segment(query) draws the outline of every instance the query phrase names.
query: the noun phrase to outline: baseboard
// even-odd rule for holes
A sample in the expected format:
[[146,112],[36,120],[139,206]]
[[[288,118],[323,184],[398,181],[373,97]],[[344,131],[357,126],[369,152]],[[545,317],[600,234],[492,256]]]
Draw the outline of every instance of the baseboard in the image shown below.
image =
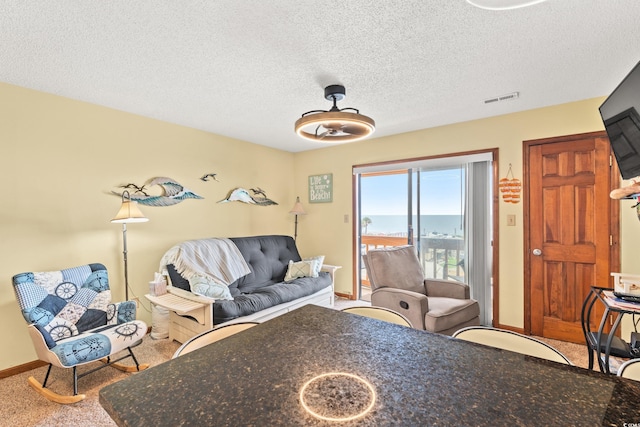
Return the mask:
[[30,362],[20,365],[16,366],[0,371],[0,379],[2,379],[15,375],[22,373],[44,366],[48,365],[48,363],[38,360]]
[[356,299],[355,295],[342,293],[335,293],[335,296],[341,298],[349,299],[350,300],[354,300]]

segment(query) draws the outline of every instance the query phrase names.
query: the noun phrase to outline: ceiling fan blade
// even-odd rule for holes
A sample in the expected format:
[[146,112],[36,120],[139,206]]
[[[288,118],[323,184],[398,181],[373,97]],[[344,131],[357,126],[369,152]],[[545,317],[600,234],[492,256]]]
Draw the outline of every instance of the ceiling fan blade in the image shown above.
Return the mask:
[[324,122],[326,123],[322,123],[322,126],[327,129],[335,131],[339,131],[341,130],[342,124],[339,122]]
[[355,126],[342,126],[341,131],[347,134],[356,135],[362,135],[366,134],[366,130],[364,128]]
[[320,134],[321,135],[316,134],[316,137],[320,140],[324,139],[326,136],[331,134],[331,132],[332,131],[328,130],[324,132]]

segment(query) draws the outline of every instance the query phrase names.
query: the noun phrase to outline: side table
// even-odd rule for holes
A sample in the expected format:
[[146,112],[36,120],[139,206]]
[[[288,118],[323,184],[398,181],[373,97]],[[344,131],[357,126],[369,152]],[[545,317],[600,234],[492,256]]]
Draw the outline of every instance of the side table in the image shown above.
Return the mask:
[[[596,354],[599,366],[601,372],[611,374],[609,362],[610,356],[632,359],[638,357],[631,349],[628,342],[615,335],[625,314],[640,314],[640,304],[626,302],[614,296],[612,288],[592,287],[582,306],[581,321],[584,334],[589,353],[589,369],[593,368],[594,353]],[[593,330],[591,321],[594,313],[593,309],[597,301],[604,305],[604,311],[600,320],[598,330]],[[613,316],[613,323],[608,333],[604,332],[609,315]]]
[[[155,296],[148,294],[144,296],[152,303],[169,310],[169,339],[184,343],[190,338],[200,333],[213,329],[213,310],[211,302],[205,301],[194,295],[193,299],[187,298],[171,293]],[[183,316],[188,316],[196,321],[194,321]]]

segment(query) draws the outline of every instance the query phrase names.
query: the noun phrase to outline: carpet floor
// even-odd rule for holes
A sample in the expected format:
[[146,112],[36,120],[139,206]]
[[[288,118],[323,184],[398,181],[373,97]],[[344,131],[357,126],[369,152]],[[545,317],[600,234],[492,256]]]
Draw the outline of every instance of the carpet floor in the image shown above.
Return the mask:
[[[78,403],[69,405],[60,405],[49,401],[41,396],[28,385],[27,378],[33,376],[42,383],[46,372],[46,366],[0,380],[0,421],[2,425],[16,427],[47,426],[88,426],[95,427],[116,425],[98,402],[98,392],[102,387],[135,374],[124,373],[113,368],[106,367],[79,380],[79,392],[87,395],[86,399]],[[141,363],[150,363],[153,367],[170,359],[179,346],[177,342],[171,342],[167,339],[161,340],[153,340],[147,335],[141,344],[134,349],[135,355]],[[568,357],[577,366],[587,368],[587,353],[586,346],[545,339],[551,345],[555,347]],[[50,377],[48,387],[55,392],[62,394],[72,394],[72,382],[71,371],[53,367]],[[366,305],[366,302],[336,299],[336,309],[357,305]],[[94,368],[94,363],[79,369],[79,373]],[[126,360],[122,363],[131,363]]]

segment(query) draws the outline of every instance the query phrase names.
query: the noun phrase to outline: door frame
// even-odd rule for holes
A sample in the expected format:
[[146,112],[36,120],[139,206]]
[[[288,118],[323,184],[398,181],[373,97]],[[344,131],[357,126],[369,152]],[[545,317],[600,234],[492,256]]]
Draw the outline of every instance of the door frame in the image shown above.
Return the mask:
[[[563,142],[582,139],[595,138],[608,138],[608,134],[604,131],[586,133],[523,141],[523,227],[524,246],[523,250],[524,266],[524,334],[531,335],[531,266],[529,254],[532,249],[530,243],[530,204],[530,183],[528,178],[530,173],[530,148],[538,145]],[[610,271],[620,271],[621,262],[620,253],[620,204],[612,200],[610,204]],[[613,153],[610,151],[610,190],[620,187],[620,175],[617,162],[613,160]],[[609,286],[613,286],[613,278],[610,278]]]

